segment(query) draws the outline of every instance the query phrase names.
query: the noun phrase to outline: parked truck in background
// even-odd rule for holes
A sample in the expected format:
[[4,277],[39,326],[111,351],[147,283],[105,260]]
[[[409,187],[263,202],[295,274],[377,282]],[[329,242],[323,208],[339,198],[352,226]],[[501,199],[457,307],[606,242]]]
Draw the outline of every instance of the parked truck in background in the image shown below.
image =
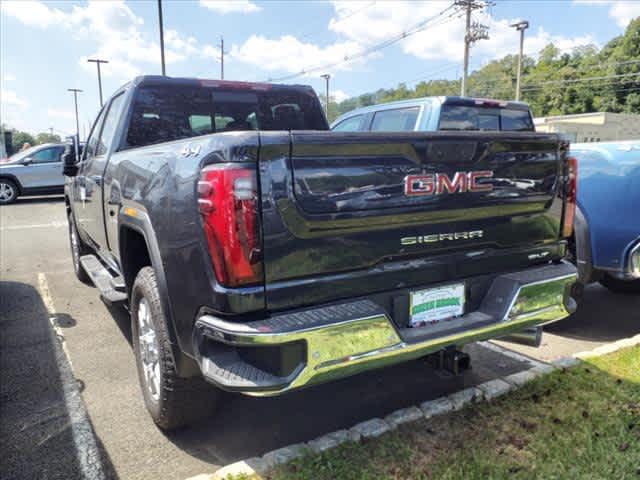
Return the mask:
[[220,390],[259,396],[271,396],[561,319],[576,309],[570,290],[576,279],[576,268],[565,261],[575,206],[575,165],[567,159],[565,146],[556,135],[527,132],[331,133],[316,94],[307,86],[287,86],[145,76],[126,84],[106,102],[94,125],[79,164],[71,147],[65,155],[65,196],[74,269],[80,280],[94,282],[107,302],[126,302],[130,312],[134,349],[144,401],[157,426],[172,430],[211,412]]
[[353,132],[375,131],[382,132],[421,131],[425,132],[446,131],[505,131],[514,132],[535,131],[533,119],[528,105],[524,102],[506,101],[480,98],[451,96],[439,96],[437,97],[426,97],[385,103],[359,108],[343,114],[333,122],[331,127],[332,131]]

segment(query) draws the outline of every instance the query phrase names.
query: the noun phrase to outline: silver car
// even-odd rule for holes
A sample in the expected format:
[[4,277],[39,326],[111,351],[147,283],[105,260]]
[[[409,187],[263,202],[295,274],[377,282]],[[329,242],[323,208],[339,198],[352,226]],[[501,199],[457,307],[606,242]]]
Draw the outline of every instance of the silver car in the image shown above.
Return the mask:
[[62,172],[62,164],[61,157],[65,149],[65,144],[41,144],[11,156],[6,163],[0,164],[0,205],[13,202],[18,196],[22,196],[63,193],[64,189],[64,178]]

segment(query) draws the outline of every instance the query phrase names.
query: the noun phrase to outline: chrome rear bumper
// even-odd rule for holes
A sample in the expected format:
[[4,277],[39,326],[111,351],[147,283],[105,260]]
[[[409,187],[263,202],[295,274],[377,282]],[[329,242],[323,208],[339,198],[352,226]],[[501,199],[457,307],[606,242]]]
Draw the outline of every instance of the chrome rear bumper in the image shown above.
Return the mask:
[[[438,325],[419,328],[397,328],[385,310],[370,300],[360,300],[274,316],[266,320],[246,323],[234,323],[209,315],[203,315],[197,320],[194,332],[194,341],[201,370],[206,379],[223,389],[253,395],[267,396],[279,394],[308,385],[333,380],[363,371],[412,359],[452,346],[503,336],[530,326],[541,325],[562,319],[575,311],[576,305],[570,294],[570,289],[578,276],[574,265],[564,262],[498,276],[493,281],[479,309]],[[256,348],[292,345],[301,344],[302,359],[285,376],[274,375],[247,362],[237,353],[238,348]]]

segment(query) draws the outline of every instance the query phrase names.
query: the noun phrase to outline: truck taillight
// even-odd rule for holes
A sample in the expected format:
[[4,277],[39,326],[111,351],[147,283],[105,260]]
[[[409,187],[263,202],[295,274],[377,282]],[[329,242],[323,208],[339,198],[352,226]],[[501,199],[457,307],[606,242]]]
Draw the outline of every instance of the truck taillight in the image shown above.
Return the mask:
[[257,184],[255,166],[250,167],[226,164],[204,166],[197,188],[198,194],[198,206],[202,219],[209,250],[217,279],[223,286],[234,287],[262,282],[263,274],[262,267],[260,229],[258,214]]
[[565,193],[565,200],[566,202],[563,223],[563,238],[571,237],[573,233],[573,227],[577,203],[577,188],[578,170],[577,159],[573,157],[568,157],[568,175]]

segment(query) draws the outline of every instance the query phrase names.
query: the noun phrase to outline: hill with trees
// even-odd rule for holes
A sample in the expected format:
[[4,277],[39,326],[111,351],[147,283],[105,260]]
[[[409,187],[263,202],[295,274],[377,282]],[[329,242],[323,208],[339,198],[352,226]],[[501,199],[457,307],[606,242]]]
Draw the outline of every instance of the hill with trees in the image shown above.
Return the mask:
[[[530,105],[535,116],[542,116],[585,113],[600,111],[634,113],[640,113],[640,17],[631,21],[624,34],[614,38],[600,49],[593,45],[587,45],[575,48],[570,52],[563,52],[552,44],[547,45],[539,54],[537,59],[526,55],[523,59],[522,88],[521,99]],[[460,80],[441,80],[420,81],[411,89],[401,82],[396,89],[383,89],[351,98],[339,103],[331,102],[329,106],[329,118],[333,120],[341,114],[359,107],[398,100],[429,96],[460,95]],[[501,59],[492,61],[469,75],[467,94],[471,96],[510,100],[514,98],[518,55],[507,55]]]

